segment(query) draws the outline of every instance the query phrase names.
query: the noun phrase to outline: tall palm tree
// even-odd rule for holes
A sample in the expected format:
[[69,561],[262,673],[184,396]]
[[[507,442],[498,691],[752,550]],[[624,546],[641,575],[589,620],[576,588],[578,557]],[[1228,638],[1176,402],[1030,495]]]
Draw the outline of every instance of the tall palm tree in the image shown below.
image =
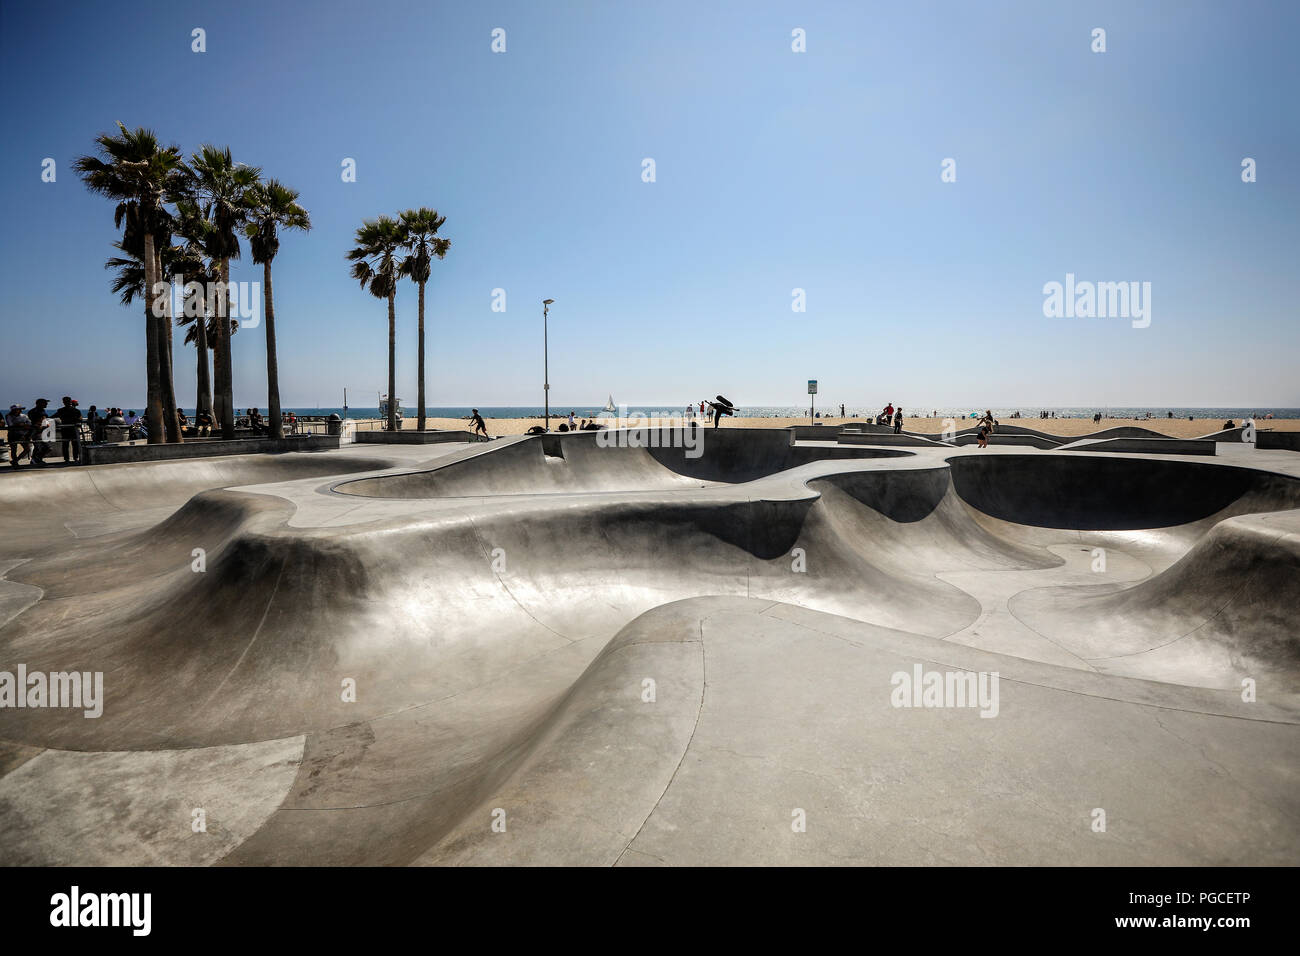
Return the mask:
[[[115,228],[124,228],[123,241],[133,248],[138,236],[146,290],[152,293],[159,279],[156,236],[164,211],[161,203],[170,183],[185,167],[177,146],[161,146],[155,133],[142,127],[130,131],[119,121],[117,134],[104,133],[95,138],[99,154],[80,157],[74,163],[74,168],[90,190],[117,201],[114,217]],[[148,441],[152,444],[164,442],[163,383],[162,339],[159,319],[146,300],[146,361]]]
[[[206,252],[220,264],[216,315],[229,318],[229,262],[240,257],[239,232],[246,223],[250,190],[259,183],[260,169],[234,162],[229,148],[204,145],[190,158],[194,177],[189,187],[198,198],[204,217],[212,222],[213,230],[208,234]],[[217,340],[214,344],[215,408],[224,439],[234,439],[233,372],[229,326],[228,322],[217,322]]]
[[269,417],[269,435],[274,438],[283,437],[282,416],[279,390],[272,280],[272,262],[279,250],[279,230],[284,229],[311,230],[310,215],[297,201],[299,193],[272,178],[250,190],[247,233],[254,262],[263,265],[264,273],[263,284],[266,337]]
[[165,207],[158,219],[154,239],[156,269],[161,293],[154,297],[156,306],[159,341],[160,395],[164,411],[163,422],[166,442],[177,443],[184,441],[176,414],[177,407],[174,381],[172,296],[170,278],[177,273],[177,250],[171,245],[173,218]]
[[356,232],[356,245],[346,256],[353,264],[351,275],[376,298],[388,299],[388,430],[396,431],[395,338],[395,295],[398,279],[399,262],[397,256],[403,242],[403,233],[398,220],[388,216],[380,216],[373,220],[366,220]]
[[425,286],[430,277],[432,256],[442,260],[451,246],[450,239],[436,235],[447,219],[432,208],[422,207],[417,210],[408,210],[400,214],[403,247],[408,253],[400,264],[399,274],[416,282],[418,287],[418,429],[423,431],[426,426],[425,381]]
[[[110,290],[118,295],[122,304],[128,306],[138,299],[143,302],[147,321],[156,328],[159,324],[154,313],[159,295],[146,295],[147,275],[142,236],[129,229],[124,238],[112,244],[122,255],[109,258],[103,267],[117,270]],[[165,337],[159,339],[160,395],[164,410],[174,410],[174,387],[168,388],[171,367],[170,356],[170,303],[159,310],[166,327]],[[155,261],[156,274],[163,276],[178,274],[185,268],[180,249],[169,244],[160,249]],[[163,414],[163,428],[160,434],[169,442],[183,441],[175,414]]]
[[214,304],[208,297],[208,292],[219,280],[219,268],[206,253],[208,235],[213,227],[209,220],[203,217],[196,202],[184,198],[177,201],[178,233],[183,241],[179,255],[180,272],[186,284],[196,283],[202,288],[186,292],[184,315],[177,317],[177,325],[187,328],[185,343],[195,345],[197,354],[196,397],[196,415],[214,413],[209,357],[210,343],[215,341],[215,325],[210,322]]

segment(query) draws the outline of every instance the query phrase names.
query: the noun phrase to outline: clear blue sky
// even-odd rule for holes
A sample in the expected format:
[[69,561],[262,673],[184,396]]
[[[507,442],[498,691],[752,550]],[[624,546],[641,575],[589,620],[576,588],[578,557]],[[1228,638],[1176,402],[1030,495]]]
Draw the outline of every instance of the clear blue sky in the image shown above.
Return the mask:
[[[0,8],[0,67],[5,107],[0,183],[5,222],[0,257],[0,400],[28,402],[39,395],[139,405],[144,394],[142,317],[111,298],[103,264],[114,236],[111,203],[86,191],[69,166],[117,121],[150,127],[187,153],[211,141],[299,189],[315,224],[310,235],[287,234],[274,268],[284,404],[339,405],[345,384],[355,405],[386,386],[386,309],[349,279],[344,254],[361,219],[425,204],[441,210],[454,246],[429,285],[429,405],[541,403],[541,299],[552,296],[550,366],[554,403],[685,401],[721,392],[741,404],[803,404],[806,378],[819,378],[823,403],[1300,406],[1300,122],[1300,4],[1292,2],[725,3],[435,2],[34,3],[6,0]],[[1042,286],[1070,272],[1085,280],[1152,282],[1152,325],[1136,330],[1124,319],[1045,319]],[[260,328],[235,336],[236,405],[265,404],[264,342]],[[415,400],[415,290],[408,282],[398,297],[399,395]],[[193,354],[177,342],[177,397],[193,404]],[[1092,28],[1107,29],[1107,53],[1090,52]],[[246,251],[232,279],[260,278]],[[1258,183],[1241,183],[1240,161],[1257,160]],[[207,30],[207,53],[191,53],[192,28]],[[57,183],[41,182],[41,160],[57,159]],[[944,158],[957,159],[957,183],[939,181]],[[342,158],[356,158],[357,183],[341,182]],[[493,28],[507,30],[507,53],[491,53]],[[641,182],[642,158],[657,161],[657,183]],[[491,312],[492,289],[506,289],[508,312]],[[793,28],[807,31],[807,53],[791,52]],[[794,287],[806,289],[807,312],[790,311]]]

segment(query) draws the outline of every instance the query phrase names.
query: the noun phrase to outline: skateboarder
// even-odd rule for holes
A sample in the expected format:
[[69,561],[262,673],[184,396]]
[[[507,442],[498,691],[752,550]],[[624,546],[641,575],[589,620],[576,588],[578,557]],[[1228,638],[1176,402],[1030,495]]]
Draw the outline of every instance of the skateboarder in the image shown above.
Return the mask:
[[473,425],[473,431],[475,435],[481,434],[485,440],[490,439],[484,421],[477,408],[473,408],[470,420]]

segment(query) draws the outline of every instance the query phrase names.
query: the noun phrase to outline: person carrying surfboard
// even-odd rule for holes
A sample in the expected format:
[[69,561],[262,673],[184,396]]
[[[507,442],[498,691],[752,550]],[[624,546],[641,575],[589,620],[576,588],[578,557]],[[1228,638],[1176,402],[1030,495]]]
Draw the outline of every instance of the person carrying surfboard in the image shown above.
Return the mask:
[[716,396],[717,401],[707,401],[708,406],[712,409],[714,418],[713,426],[715,429],[719,426],[720,418],[724,415],[734,415],[736,408],[731,402],[721,395]]

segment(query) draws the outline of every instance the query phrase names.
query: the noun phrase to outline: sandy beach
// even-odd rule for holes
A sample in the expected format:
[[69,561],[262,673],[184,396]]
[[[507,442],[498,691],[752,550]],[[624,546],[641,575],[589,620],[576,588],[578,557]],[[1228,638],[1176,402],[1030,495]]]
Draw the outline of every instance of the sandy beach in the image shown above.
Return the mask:
[[[1109,418],[1096,425],[1089,419],[1001,419],[999,424],[1020,426],[1063,437],[1077,437],[1107,428],[1127,425],[1143,427],[1173,438],[1195,438],[1220,430],[1225,421],[1217,419],[1160,419],[1142,420]],[[809,424],[807,417],[733,418],[723,418],[720,428],[777,428]],[[486,418],[489,435],[496,437],[525,434],[530,427],[543,425],[542,417],[532,418]],[[910,418],[904,420],[904,430],[926,434],[941,433],[947,420],[942,418]],[[466,431],[470,427],[467,419],[430,417],[426,428],[433,430]],[[1300,431],[1300,419],[1273,419],[1256,421],[1257,430]],[[816,422],[831,431],[844,424],[862,422],[862,418],[821,418]],[[378,419],[359,419],[358,426],[364,430],[381,430],[384,424]],[[402,421],[402,430],[414,430],[418,423],[414,416]],[[956,428],[963,429],[974,425],[973,419],[959,419]],[[565,419],[552,415],[550,428],[555,429]],[[8,440],[6,430],[0,425],[0,444]],[[664,424],[680,425],[680,419]],[[660,419],[651,419],[657,425]]]
[[[1225,421],[1217,419],[1155,419],[1145,420],[1123,419],[1103,419],[1099,425],[1088,419],[1034,419],[1001,419],[999,424],[1022,426],[1049,434],[1070,437],[1083,435],[1107,428],[1127,425],[1143,427],[1173,438],[1194,438],[1220,430]],[[810,423],[806,417],[792,418],[723,418],[721,428],[779,428]],[[502,436],[523,434],[531,427],[542,424],[542,418],[486,419],[489,435]],[[945,426],[945,418],[909,418],[904,421],[904,430],[925,433],[939,433]],[[1300,431],[1300,419],[1257,420],[1256,425],[1258,430]],[[465,430],[470,426],[465,419],[429,418],[427,424],[428,429]],[[820,418],[818,422],[829,429],[851,422],[862,422],[860,418]],[[403,420],[403,429],[415,429],[418,420],[413,417]],[[958,429],[974,426],[974,420],[962,419],[957,422]],[[551,426],[554,430],[564,419],[551,416]]]

